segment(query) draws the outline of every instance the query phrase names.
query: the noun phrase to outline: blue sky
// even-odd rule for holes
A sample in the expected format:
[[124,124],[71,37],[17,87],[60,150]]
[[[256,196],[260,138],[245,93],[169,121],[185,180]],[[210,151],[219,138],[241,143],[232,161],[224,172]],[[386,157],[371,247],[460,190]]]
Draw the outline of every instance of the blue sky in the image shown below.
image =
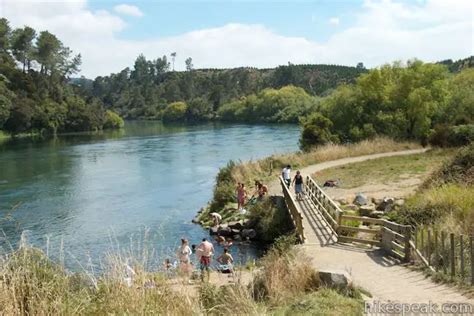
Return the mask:
[[192,57],[195,68],[226,68],[247,66],[264,68],[287,64],[318,63],[352,65],[362,62],[369,67],[375,67],[395,61],[417,58],[426,61],[437,61],[445,59],[460,59],[474,54],[473,16],[474,0],[387,0],[253,1],[249,0],[231,1],[168,0],[140,1],[108,0],[104,1],[82,0],[0,0],[0,15],[9,19],[13,27],[31,26],[40,31],[46,29],[55,34],[74,51],[82,54],[82,75],[89,77],[109,74],[131,66],[138,55],[143,54],[151,60],[177,51],[176,70],[185,69],[184,59]]

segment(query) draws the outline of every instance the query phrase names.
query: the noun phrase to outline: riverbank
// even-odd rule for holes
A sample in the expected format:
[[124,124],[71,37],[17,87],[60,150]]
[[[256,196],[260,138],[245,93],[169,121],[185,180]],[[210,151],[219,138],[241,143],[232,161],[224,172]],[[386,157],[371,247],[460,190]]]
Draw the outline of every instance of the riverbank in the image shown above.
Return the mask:
[[[331,144],[319,147],[309,152],[298,152],[286,154],[275,155],[254,161],[239,163],[231,161],[224,167],[219,170],[213,192],[213,197],[206,207],[201,209],[193,222],[199,224],[205,228],[211,228],[212,222],[211,213],[216,212],[222,216],[222,224],[210,230],[214,234],[222,233],[230,237],[239,236],[238,239],[242,238],[241,232],[233,231],[235,222],[247,229],[252,229],[251,239],[257,241],[271,244],[277,237],[292,231],[292,227],[288,227],[287,223],[291,221],[283,201],[274,195],[279,195],[279,185],[276,180],[279,176],[282,168],[290,163],[294,171],[312,165],[327,161],[373,154],[406,150],[421,149],[421,145],[410,142],[397,142],[387,138],[377,138],[347,145],[337,145]],[[235,191],[237,182],[245,184],[250,195],[254,193],[254,183],[256,179],[269,187],[269,192],[272,197],[256,203],[246,204],[246,215],[240,214],[237,210]],[[242,237],[246,238],[248,234],[245,232]]]

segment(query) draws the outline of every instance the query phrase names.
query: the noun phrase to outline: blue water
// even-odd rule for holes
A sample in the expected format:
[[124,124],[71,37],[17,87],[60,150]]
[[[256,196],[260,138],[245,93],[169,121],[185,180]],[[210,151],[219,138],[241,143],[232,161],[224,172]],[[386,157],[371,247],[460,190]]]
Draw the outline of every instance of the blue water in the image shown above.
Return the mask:
[[[187,237],[193,243],[198,243],[202,237],[208,237],[208,233],[199,226],[190,223],[197,211],[210,200],[217,170],[231,160],[251,160],[272,154],[297,150],[299,127],[291,125],[231,125],[213,124],[167,127],[158,122],[127,122],[124,130],[95,135],[73,135],[47,140],[21,139],[0,144],[0,228],[4,233],[4,238],[0,237],[0,251],[6,252],[17,246],[23,231],[28,243],[46,250],[52,258],[63,258],[69,269],[76,270],[89,263],[99,267],[108,252],[129,251],[131,256],[140,256],[146,252],[147,261],[156,263],[173,253],[181,237]],[[231,249],[238,261],[244,261],[257,255],[258,251],[254,245],[238,245]]]

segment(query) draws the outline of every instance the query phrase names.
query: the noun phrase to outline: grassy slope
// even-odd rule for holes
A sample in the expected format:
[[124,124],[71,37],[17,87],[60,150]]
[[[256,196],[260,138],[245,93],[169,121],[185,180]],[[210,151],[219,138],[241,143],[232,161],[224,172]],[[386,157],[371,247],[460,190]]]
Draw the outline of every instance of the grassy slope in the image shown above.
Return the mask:
[[434,170],[439,168],[445,160],[453,156],[454,152],[451,150],[431,150],[426,153],[402,156],[387,157],[350,164],[339,167],[327,169],[317,173],[315,178],[322,179],[340,179],[341,183],[340,187],[346,189],[353,188],[372,183],[381,183],[394,182],[414,176],[426,176]]

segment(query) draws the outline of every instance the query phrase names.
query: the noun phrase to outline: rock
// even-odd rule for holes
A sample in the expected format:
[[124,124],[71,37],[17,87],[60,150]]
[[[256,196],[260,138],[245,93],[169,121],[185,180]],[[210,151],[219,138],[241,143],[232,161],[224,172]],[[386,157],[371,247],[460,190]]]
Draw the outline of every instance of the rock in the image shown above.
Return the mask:
[[378,205],[382,203],[383,201],[383,199],[379,198],[377,198],[373,197],[372,199],[372,203],[375,203],[373,204]]
[[250,239],[254,239],[257,235],[256,231],[253,229],[244,229],[241,231],[241,235],[243,239],[250,238]]
[[365,205],[368,203],[368,200],[366,196],[360,193],[358,193],[355,198],[353,202],[355,204],[360,206]]
[[369,205],[364,205],[359,207],[359,212],[360,216],[370,216],[370,214],[376,210],[376,208],[374,204],[367,204]]
[[358,206],[354,204],[350,203],[352,204],[348,204],[344,206],[344,208],[350,210],[354,211],[358,209]]
[[240,234],[240,230],[238,229],[231,229],[233,235],[239,235]]
[[325,286],[330,288],[343,289],[350,288],[353,282],[351,277],[348,272],[340,270],[320,270],[318,273],[321,284]]
[[234,235],[233,238],[234,241],[241,241],[242,239],[242,237],[238,234],[236,235]]
[[232,228],[230,229],[235,229],[239,230],[243,228],[243,221],[230,221],[232,222],[228,222],[228,227]]
[[217,235],[218,233],[218,227],[210,227],[209,230],[209,234],[212,235]]
[[374,218],[381,218],[384,214],[384,212],[382,211],[374,211],[368,215],[369,217]]
[[405,200],[403,199],[396,199],[394,203],[395,205],[400,207],[404,205],[405,204]]
[[385,197],[382,201],[377,207],[377,209],[378,211],[387,212],[391,211],[393,207],[394,203],[394,199],[392,198]]
[[196,224],[200,224],[200,221],[197,217],[192,219],[192,223]]
[[217,234],[224,237],[229,237],[233,235],[232,229],[231,228],[227,226],[222,225],[218,227]]
[[255,226],[257,223],[257,221],[255,220],[245,219],[241,222],[243,222],[243,228],[249,229],[255,227]]

